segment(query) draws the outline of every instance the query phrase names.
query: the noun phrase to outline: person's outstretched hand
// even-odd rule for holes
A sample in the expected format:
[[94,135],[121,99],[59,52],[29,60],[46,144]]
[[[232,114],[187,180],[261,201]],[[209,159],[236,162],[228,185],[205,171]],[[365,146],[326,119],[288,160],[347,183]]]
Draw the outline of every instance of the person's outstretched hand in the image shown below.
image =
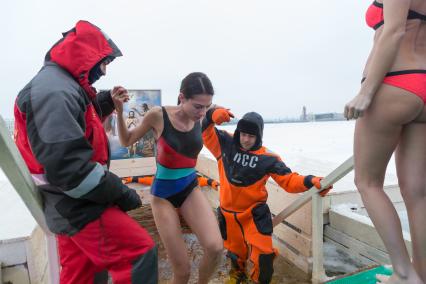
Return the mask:
[[214,110],[212,114],[212,121],[217,125],[219,125],[225,122],[229,122],[234,116],[230,111],[229,109],[222,108],[218,108]]
[[[321,189],[321,183],[320,183],[323,178],[324,177],[314,177],[313,179],[312,177],[312,182],[317,189]],[[332,185],[330,186],[319,193],[323,198],[333,187]]]

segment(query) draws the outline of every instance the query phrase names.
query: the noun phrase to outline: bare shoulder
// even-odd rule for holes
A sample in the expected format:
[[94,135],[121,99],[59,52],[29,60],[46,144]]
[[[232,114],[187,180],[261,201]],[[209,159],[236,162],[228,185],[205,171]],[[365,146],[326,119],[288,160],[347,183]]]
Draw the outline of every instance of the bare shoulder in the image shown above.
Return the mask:
[[157,119],[162,117],[162,108],[158,106],[156,106],[151,109],[145,114],[145,118],[150,117],[152,119]]
[[145,115],[143,119],[151,126],[155,133],[155,137],[158,138],[162,132],[164,123],[163,121],[163,117],[162,108],[158,106],[156,106],[149,110]]

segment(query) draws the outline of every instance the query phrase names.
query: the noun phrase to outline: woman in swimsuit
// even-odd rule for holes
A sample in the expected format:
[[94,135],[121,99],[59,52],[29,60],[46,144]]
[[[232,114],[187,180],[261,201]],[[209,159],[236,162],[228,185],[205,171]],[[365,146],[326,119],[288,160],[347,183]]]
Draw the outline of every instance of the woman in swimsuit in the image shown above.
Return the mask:
[[214,92],[213,87],[209,79],[205,74],[197,72],[190,74],[183,79],[180,90],[178,106],[155,107],[147,112],[141,124],[132,130],[127,129],[122,113],[123,102],[127,100],[126,95],[113,98],[118,116],[118,126],[120,141],[123,146],[131,145],[145,135],[149,130],[153,130],[157,146],[156,160],[157,164],[157,171],[151,188],[152,198],[151,204],[155,222],[173,269],[174,275],[173,283],[187,283],[190,276],[190,263],[185,244],[182,234],[177,209],[195,234],[204,250],[204,254],[199,267],[199,276],[198,283],[207,283],[214,271],[222,255],[223,246],[218,224],[210,205],[198,187],[197,176],[195,167],[198,154],[203,146],[201,131],[201,120],[210,106]]
[[[374,44],[363,74],[363,79],[359,93],[345,107],[345,118],[350,119],[357,119],[355,128],[354,145],[355,182],[367,210],[390,255],[394,273],[387,283],[426,283],[426,277],[426,184],[426,15],[426,0],[383,0],[383,2],[375,2],[368,8],[366,16],[367,24],[375,30]],[[399,185],[407,210],[413,249],[412,263],[403,239],[400,220],[392,203],[383,190],[384,178],[387,165],[394,151],[396,156],[396,166]]]

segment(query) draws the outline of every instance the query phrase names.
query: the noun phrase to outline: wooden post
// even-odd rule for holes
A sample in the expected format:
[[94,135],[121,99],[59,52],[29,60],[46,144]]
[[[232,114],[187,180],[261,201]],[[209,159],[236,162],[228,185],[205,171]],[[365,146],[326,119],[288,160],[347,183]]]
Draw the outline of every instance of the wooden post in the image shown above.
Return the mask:
[[325,273],[323,262],[323,210],[322,197],[317,194],[312,197],[312,256],[313,260],[312,265],[312,283],[323,283],[328,279]]
[[42,228],[46,235],[48,255],[49,275],[49,283],[54,284],[59,283],[59,266],[56,241],[55,237],[49,230],[46,224],[44,216],[41,197],[23,160],[15,144],[11,139],[10,134],[2,117],[0,115],[0,166],[14,188],[40,227]]
[[48,273],[49,283],[52,284],[56,284],[60,282],[59,273],[60,269],[59,268],[59,258],[58,254],[56,236],[50,233],[51,234],[46,234],[46,243],[48,264]]

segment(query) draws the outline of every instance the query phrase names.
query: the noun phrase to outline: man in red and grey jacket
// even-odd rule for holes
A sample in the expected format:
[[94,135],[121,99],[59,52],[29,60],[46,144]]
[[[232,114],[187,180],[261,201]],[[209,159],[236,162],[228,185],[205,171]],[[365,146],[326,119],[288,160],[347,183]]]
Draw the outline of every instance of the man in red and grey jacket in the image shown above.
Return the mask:
[[50,230],[57,235],[61,269],[60,283],[101,283],[100,275],[105,276],[104,270],[108,270],[115,283],[157,283],[157,249],[149,234],[124,212],[141,206],[141,201],[136,192],[122,183],[121,179],[108,170],[109,158],[109,146],[102,122],[114,109],[112,94],[128,92],[122,87],[116,87],[110,91],[98,93],[91,85],[106,73],[106,66],[115,58],[123,54],[104,32],[94,25],[86,21],[79,21],[74,28],[63,34],[62,38],[47,53],[44,65],[34,78],[25,86],[16,99],[14,111],[15,119],[15,141],[43,197],[45,217]]

